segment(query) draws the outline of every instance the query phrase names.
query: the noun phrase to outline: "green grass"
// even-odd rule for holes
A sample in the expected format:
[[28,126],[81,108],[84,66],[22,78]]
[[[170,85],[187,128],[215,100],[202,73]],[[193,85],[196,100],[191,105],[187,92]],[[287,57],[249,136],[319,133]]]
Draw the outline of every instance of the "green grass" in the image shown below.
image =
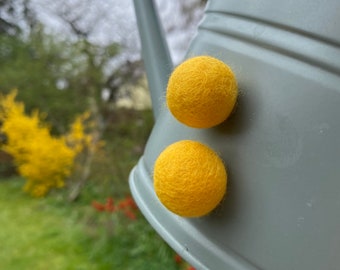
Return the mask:
[[104,203],[108,197],[112,197],[117,201],[129,195],[128,178],[129,173],[142,154],[145,143],[152,126],[152,111],[138,112],[125,110],[116,113],[104,134],[105,146],[95,157],[90,176],[77,199],[71,203],[68,199],[70,191],[68,188],[51,192],[47,197],[39,199],[33,198],[21,191],[25,181],[19,177],[14,177],[0,180],[0,269],[9,270],[115,270],[153,270],[163,269],[172,270],[185,269],[186,264],[177,265],[174,259],[175,252],[162,240],[138,211],[136,220],[130,220],[121,214],[113,214],[96,211],[90,204],[94,200]]
[[88,260],[86,248],[81,244],[82,236],[82,228],[76,221],[70,210],[59,207],[49,204],[49,199],[43,199],[41,200],[33,199],[22,193],[21,188],[23,180],[19,179],[11,179],[0,182],[0,225],[1,223],[0,237],[1,249],[0,253],[1,269],[97,269],[94,263]]
[[46,270],[83,269],[89,270],[94,269],[179,269],[173,259],[174,253],[158,236],[140,214],[135,222],[120,216],[95,211],[91,206],[80,203],[73,204],[65,203],[62,194],[56,193],[42,199],[34,199],[25,194],[20,190],[24,180],[18,178],[0,181],[0,241],[1,245],[0,254],[1,269],[11,270],[24,269]]

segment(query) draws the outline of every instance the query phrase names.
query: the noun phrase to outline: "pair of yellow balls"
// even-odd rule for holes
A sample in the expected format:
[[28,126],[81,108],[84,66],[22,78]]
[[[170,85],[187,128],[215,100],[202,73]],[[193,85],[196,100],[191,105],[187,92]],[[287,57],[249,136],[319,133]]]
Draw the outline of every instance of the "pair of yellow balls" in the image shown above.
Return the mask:
[[[227,184],[227,173],[222,160],[212,149],[201,143],[188,140],[183,140],[170,145],[160,154],[155,163],[154,170],[154,186],[156,194],[164,206],[175,214],[185,217],[198,217],[206,215],[217,206],[225,195]],[[231,69],[221,61],[209,56],[198,56],[185,61],[174,70],[169,79],[166,97],[168,108],[176,119],[187,126],[195,128],[210,128],[223,122],[231,113],[235,105],[238,91],[235,77]]]

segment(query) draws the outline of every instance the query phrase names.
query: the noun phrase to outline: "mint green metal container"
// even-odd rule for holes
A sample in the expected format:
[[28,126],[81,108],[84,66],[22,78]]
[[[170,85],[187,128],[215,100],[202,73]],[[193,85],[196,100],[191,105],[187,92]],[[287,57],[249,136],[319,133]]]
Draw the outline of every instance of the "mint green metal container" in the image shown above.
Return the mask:
[[[186,56],[211,55],[230,65],[237,77],[240,93],[236,110],[233,116],[221,125],[208,129],[197,129],[189,128],[177,122],[166,108],[164,99],[167,80],[172,70],[172,66],[152,2],[135,0],[136,11],[142,40],[144,60],[146,65],[156,120],[144,154],[130,175],[130,185],[132,193],[143,214],[162,237],[182,256],[198,269],[237,270],[263,269],[270,270],[340,270],[340,2],[335,0],[317,1],[298,0],[281,1],[275,0],[209,1],[204,18]],[[179,217],[166,210],[156,197],[153,187],[152,173],[155,160],[167,145],[183,139],[190,139],[203,142],[218,152],[227,166],[229,175],[227,196],[221,205],[209,215],[201,218],[190,219]]]

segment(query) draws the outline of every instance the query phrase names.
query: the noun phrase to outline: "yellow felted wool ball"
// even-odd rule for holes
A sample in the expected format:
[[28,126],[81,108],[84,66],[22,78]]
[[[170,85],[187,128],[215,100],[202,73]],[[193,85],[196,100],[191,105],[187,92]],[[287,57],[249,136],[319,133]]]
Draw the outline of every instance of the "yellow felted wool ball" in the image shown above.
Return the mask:
[[176,119],[189,127],[200,128],[209,128],[219,124],[225,120],[231,113],[236,102],[238,92],[236,79],[231,69],[223,62],[215,58],[208,56],[198,56],[187,60],[178,66],[171,75],[168,82],[166,97],[168,108]]
[[207,146],[198,142],[187,140],[183,140],[170,145],[160,154],[155,163],[154,170],[154,189],[159,199],[166,208],[176,214],[185,217],[198,217],[206,215],[214,209],[221,201],[226,191],[227,181],[227,173],[223,163],[219,156],[211,149]]

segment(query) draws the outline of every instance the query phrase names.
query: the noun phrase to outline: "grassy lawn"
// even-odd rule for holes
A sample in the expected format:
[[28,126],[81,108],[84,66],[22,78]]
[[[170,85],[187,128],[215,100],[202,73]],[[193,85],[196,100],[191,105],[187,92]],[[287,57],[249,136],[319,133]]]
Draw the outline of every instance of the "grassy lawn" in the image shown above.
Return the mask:
[[23,180],[18,177],[0,181],[0,240],[1,246],[0,253],[1,269],[11,270],[23,269],[48,270],[68,269],[180,269],[173,259],[174,253],[156,234],[140,214],[135,221],[130,221],[122,217],[109,215],[105,213],[96,212],[90,205],[85,205],[81,203],[71,204],[64,202],[62,194],[53,194],[46,198],[40,199],[33,199],[21,191]]
[[51,199],[45,199],[39,200],[30,198],[20,190],[24,180],[19,179],[10,179],[0,182],[0,222],[1,226],[0,235],[0,241],[1,245],[0,258],[2,269],[98,269],[94,263],[89,260],[86,248],[83,244],[82,229],[69,208],[57,207],[50,203]]
[[120,213],[99,212],[90,204],[94,201],[104,203],[108,198],[112,198],[117,202],[129,196],[128,177],[130,171],[142,154],[145,142],[152,126],[152,112],[138,112],[122,111],[113,118],[103,137],[106,143],[104,148],[96,154],[89,177],[78,198],[70,203],[69,199],[70,189],[66,188],[52,192],[44,198],[37,199],[31,197],[22,191],[25,180],[17,176],[0,180],[0,269],[9,270],[92,270],[120,270],[187,269],[188,265],[184,262],[177,264],[174,259],[175,253],[155,232],[137,209],[136,218],[132,220]]

